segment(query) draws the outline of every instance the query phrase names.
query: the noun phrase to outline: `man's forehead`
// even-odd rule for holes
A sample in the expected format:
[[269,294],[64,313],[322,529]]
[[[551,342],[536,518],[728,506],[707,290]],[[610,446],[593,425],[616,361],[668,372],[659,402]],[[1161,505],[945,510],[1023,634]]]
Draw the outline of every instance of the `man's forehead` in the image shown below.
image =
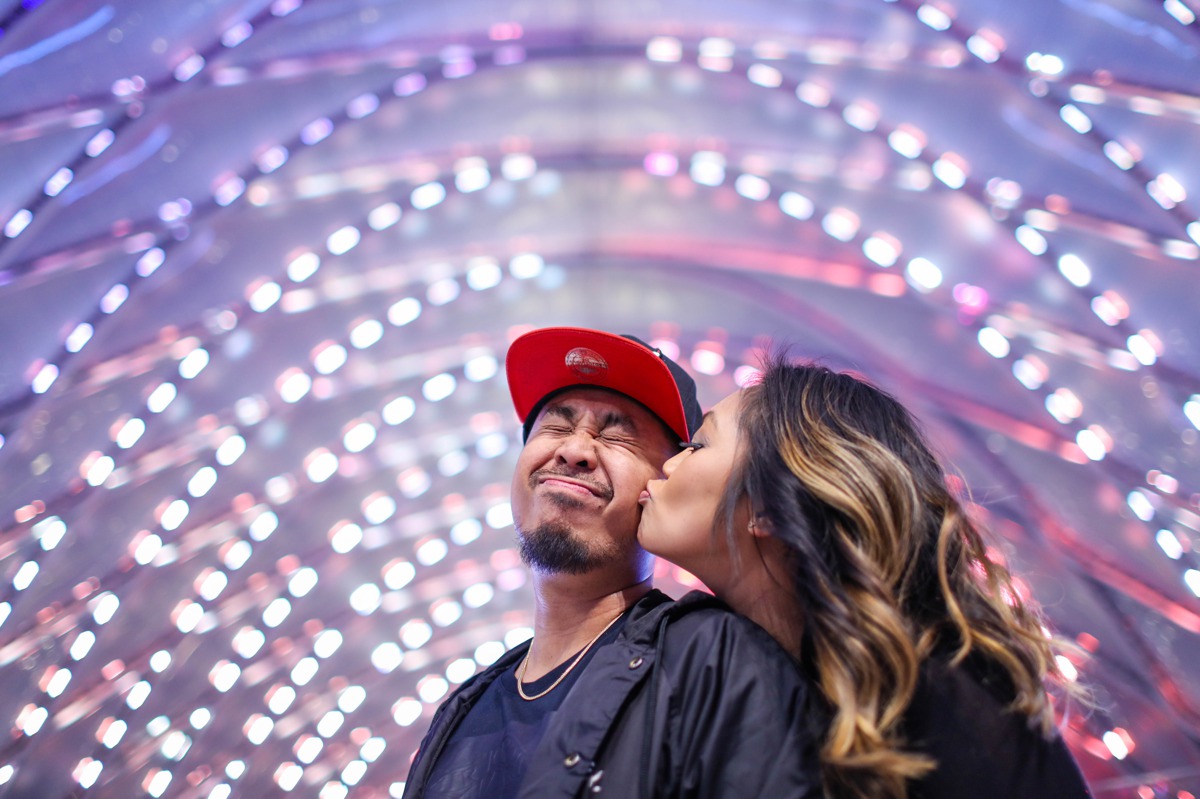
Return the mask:
[[582,386],[565,389],[547,401],[542,410],[543,414],[550,408],[569,407],[591,410],[595,412],[611,412],[631,418],[636,422],[647,421],[657,422],[657,418],[640,403],[624,394],[606,388]]

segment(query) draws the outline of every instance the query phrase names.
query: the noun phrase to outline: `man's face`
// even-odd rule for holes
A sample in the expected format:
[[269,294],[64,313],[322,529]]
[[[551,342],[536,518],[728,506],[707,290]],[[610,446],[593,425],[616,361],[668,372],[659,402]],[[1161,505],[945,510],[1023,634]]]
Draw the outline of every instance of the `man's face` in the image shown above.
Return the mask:
[[655,417],[640,404],[620,394],[601,389],[583,388],[567,390],[552,399],[540,412],[517,462],[512,485],[512,508],[524,560],[538,572],[582,574],[602,567],[628,565],[640,571],[646,559],[635,538],[641,511],[638,499],[648,480],[661,476],[663,462],[677,450],[677,444]]

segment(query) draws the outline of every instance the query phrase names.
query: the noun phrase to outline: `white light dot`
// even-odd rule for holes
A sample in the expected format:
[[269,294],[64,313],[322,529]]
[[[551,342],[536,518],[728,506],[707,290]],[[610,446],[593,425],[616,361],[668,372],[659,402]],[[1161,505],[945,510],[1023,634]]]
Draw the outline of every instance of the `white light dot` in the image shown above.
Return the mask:
[[917,16],[919,20],[934,30],[941,31],[947,30],[952,25],[952,19],[946,12],[939,8],[928,4],[921,4],[917,10]]
[[742,174],[734,182],[735,191],[740,195],[750,200],[759,201],[767,199],[770,195],[770,184],[764,179],[756,175]]
[[352,592],[349,599],[352,608],[361,615],[369,615],[379,608],[382,597],[379,587],[372,583],[362,584]]
[[415,298],[409,297],[401,300],[390,306],[387,315],[389,322],[393,325],[398,327],[406,325],[410,323],[419,317],[421,313],[421,302]]
[[232,643],[233,650],[241,657],[247,659],[254,657],[266,643],[266,637],[263,632],[252,627],[245,627],[234,636]]
[[315,252],[306,252],[291,260],[287,267],[287,275],[293,282],[300,283],[312,276],[320,267],[322,258]]
[[451,540],[458,545],[465,545],[478,539],[481,535],[483,530],[482,525],[476,518],[467,518],[457,523],[451,528],[450,535]]
[[513,524],[512,508],[510,503],[504,502],[493,506],[488,509],[485,514],[485,520],[489,527],[499,530],[507,527]]
[[396,702],[392,708],[392,713],[394,721],[401,727],[409,727],[421,717],[423,710],[422,703],[410,697],[404,697]]
[[415,567],[409,562],[402,560],[397,560],[389,565],[384,572],[383,576],[385,584],[389,589],[396,590],[400,589],[408,585],[415,576],[416,572]]
[[436,675],[429,675],[418,681],[417,692],[421,699],[428,704],[436,703],[443,698],[449,689],[449,683],[443,678]]
[[1033,255],[1042,255],[1048,250],[1048,243],[1045,237],[1038,231],[1034,228],[1028,225],[1021,225],[1015,230],[1014,234],[1018,242]]
[[315,675],[319,667],[319,662],[316,658],[310,657],[304,657],[293,668],[290,674],[290,677],[293,683],[298,686],[305,686]]
[[22,208],[13,215],[6,224],[4,230],[6,236],[13,239],[26,229],[33,219],[33,214],[30,210]]
[[1146,366],[1152,366],[1157,360],[1158,355],[1153,345],[1148,341],[1146,337],[1140,334],[1133,334],[1127,340],[1127,346],[1129,350],[1140,363]]
[[298,598],[306,595],[317,585],[319,577],[317,571],[310,567],[302,567],[293,574],[289,580],[288,585],[289,593]]
[[[520,280],[526,280],[539,276],[544,270],[545,264],[542,257],[534,253],[522,253],[513,257],[509,264],[509,272],[516,278]],[[1200,222],[1196,226],[1200,229]]]
[[463,597],[463,601],[466,606],[470,608],[478,608],[484,606],[494,598],[495,592],[490,583],[482,582],[469,587],[464,592]]
[[417,650],[432,638],[432,628],[425,622],[415,618],[404,624],[400,629],[400,640],[410,650]]
[[1059,271],[1074,285],[1078,287],[1085,287],[1091,282],[1092,276],[1090,268],[1080,257],[1071,253],[1062,256],[1058,262]]
[[716,187],[725,181],[725,157],[719,153],[711,151],[699,151],[693,155],[689,172],[692,180],[698,184]]
[[229,466],[236,462],[246,450],[246,441],[239,435],[233,435],[223,441],[215,453],[215,458],[218,463],[223,466]]
[[1076,442],[1088,458],[1094,461],[1098,461],[1103,460],[1107,453],[1104,443],[1100,437],[1093,431],[1089,429],[1083,429],[1078,432],[1076,438]]
[[815,207],[812,201],[805,196],[794,192],[785,192],[780,196],[779,203],[781,210],[787,215],[800,220],[806,220],[812,217]]
[[324,448],[320,448],[309,455],[305,460],[305,473],[309,480],[318,484],[324,482],[337,473],[340,462],[338,456]]
[[35,561],[32,560],[24,562],[21,567],[17,570],[12,579],[12,586],[17,591],[22,591],[29,587],[32,583],[40,569],[39,564]]
[[1156,535],[1156,542],[1165,554],[1170,558],[1174,560],[1180,559],[1183,554],[1183,549],[1179,540],[1170,529],[1160,529]]
[[327,238],[326,245],[331,254],[336,255],[344,254],[354,248],[361,241],[361,233],[355,226],[345,226],[336,231]]
[[399,646],[390,642],[385,642],[374,649],[371,654],[371,661],[376,670],[384,674],[390,673],[402,663],[403,654]]
[[369,319],[358,324],[350,332],[350,344],[357,349],[366,349],[379,341],[383,337],[384,329],[382,323],[377,320]]
[[960,189],[966,184],[967,173],[963,165],[957,157],[944,156],[938,158],[931,167],[935,177],[948,187],[954,189]]
[[1188,569],[1184,574],[1184,582],[1197,597],[1200,597],[1200,571],[1193,569]]
[[511,153],[503,158],[501,165],[501,172],[505,179],[511,181],[518,181],[527,179],[536,174],[537,168],[536,160],[532,156],[522,153]]
[[207,494],[215,484],[218,478],[218,474],[215,469],[209,466],[205,466],[198,470],[189,481],[187,485],[187,492],[193,497],[198,498]]
[[284,713],[291,707],[297,695],[295,689],[287,685],[279,685],[268,692],[267,705],[269,710],[277,715]]
[[248,297],[248,301],[252,310],[261,313],[266,311],[278,302],[282,295],[282,290],[278,284],[272,281],[268,281],[254,289]]
[[262,614],[262,620],[265,625],[272,628],[279,626],[287,617],[291,611],[291,603],[285,597],[278,597],[271,602],[264,610]]
[[267,715],[256,714],[249,719],[245,729],[245,734],[250,743],[257,745],[262,744],[269,736],[274,727],[274,720]]
[[94,333],[94,327],[90,324],[85,322],[77,325],[68,336],[64,344],[66,350],[73,353],[81,350],[92,337]]
[[431,182],[415,188],[411,195],[411,205],[418,210],[426,210],[442,202],[446,197],[446,189],[441,183]]
[[426,566],[431,566],[441,561],[448,553],[448,545],[442,539],[436,538],[432,538],[418,546],[415,555],[419,563]]
[[199,586],[197,590],[198,595],[203,599],[210,602],[216,599],[224,590],[228,584],[228,578],[226,574],[219,570],[214,570],[206,576]]
[[1108,731],[1103,734],[1102,739],[1105,745],[1117,760],[1122,760],[1129,755],[1129,749],[1120,735],[1113,731]]
[[190,507],[186,500],[180,499],[176,499],[170,503],[164,511],[160,520],[161,527],[168,532],[176,529],[181,525],[188,515],[190,511]]
[[822,228],[832,237],[844,242],[850,242],[858,232],[860,223],[859,216],[846,208],[836,208],[824,216],[821,222]]
[[367,693],[365,689],[360,686],[355,685],[351,685],[342,690],[338,697],[337,703],[340,710],[345,713],[352,713],[360,707],[367,697]]
[[203,619],[204,613],[203,606],[190,600],[184,600],[177,607],[175,618],[175,625],[179,631],[186,634],[194,631]]
[[344,722],[344,716],[340,711],[334,710],[330,710],[323,715],[316,725],[316,732],[324,738],[328,738],[336,734]]
[[502,278],[502,273],[497,263],[493,260],[487,259],[479,262],[469,268],[466,278],[467,286],[476,291],[483,291],[499,284]]
[[330,530],[330,544],[336,553],[343,554],[350,552],[362,541],[363,531],[359,525],[352,523],[341,523]]
[[149,664],[152,670],[156,673],[162,673],[169,667],[172,661],[172,656],[170,652],[166,650],[158,650],[149,658]]
[[96,459],[87,472],[86,479],[89,485],[95,487],[102,485],[112,473],[115,467],[115,461],[109,456],[102,456]]
[[120,602],[118,598],[110,592],[106,591],[94,598],[89,604],[92,609],[93,618],[97,625],[101,625],[105,624],[112,619],[119,608]]
[[43,394],[53,385],[59,374],[59,368],[54,364],[47,363],[38,371],[31,383],[31,389],[34,393]]
[[76,661],[82,660],[90,651],[95,642],[96,638],[95,633],[89,630],[84,630],[77,635],[70,648],[69,653],[72,659]]
[[373,425],[364,421],[355,425],[344,434],[343,443],[348,452],[356,453],[364,450],[376,440],[377,431]]
[[473,659],[465,658],[459,658],[447,665],[446,676],[449,681],[454,684],[461,684],[474,675],[478,666]]
[[1145,493],[1139,490],[1134,490],[1128,495],[1127,500],[1129,506],[1136,516],[1143,521],[1149,521],[1155,516],[1155,508],[1151,501]]
[[489,666],[497,660],[505,653],[506,649],[505,645],[498,641],[490,641],[482,644],[477,647],[474,653],[474,658],[480,665],[485,667]]
[[209,352],[202,348],[196,348],[181,360],[179,366],[179,374],[186,379],[194,379],[207,366],[210,360]]
[[447,373],[443,373],[428,379],[423,385],[422,393],[425,398],[432,402],[437,402],[447,398],[453,393],[457,386],[457,382],[453,375]]
[[307,395],[312,386],[312,379],[308,374],[297,369],[292,369],[280,376],[276,383],[277,390],[282,400],[288,404],[295,403]]
[[977,336],[979,344],[991,355],[996,358],[1004,358],[1010,353],[1010,344],[1007,338],[996,329],[989,327],[982,327]]
[[128,707],[135,710],[141,707],[151,692],[151,686],[149,682],[142,680],[133,685],[126,696],[126,703]]

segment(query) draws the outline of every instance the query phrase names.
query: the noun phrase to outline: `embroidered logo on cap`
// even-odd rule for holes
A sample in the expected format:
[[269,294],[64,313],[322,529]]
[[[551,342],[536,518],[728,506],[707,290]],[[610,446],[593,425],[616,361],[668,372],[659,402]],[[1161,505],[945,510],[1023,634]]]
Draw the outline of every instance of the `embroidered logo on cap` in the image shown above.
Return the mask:
[[578,347],[569,351],[565,358],[565,364],[570,371],[581,379],[592,380],[602,379],[608,371],[608,363],[600,354],[586,347]]

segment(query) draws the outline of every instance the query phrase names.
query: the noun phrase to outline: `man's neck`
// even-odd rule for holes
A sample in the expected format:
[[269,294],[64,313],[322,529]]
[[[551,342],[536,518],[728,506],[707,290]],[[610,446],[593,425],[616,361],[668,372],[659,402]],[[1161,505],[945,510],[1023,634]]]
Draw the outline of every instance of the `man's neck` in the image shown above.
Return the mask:
[[609,580],[606,585],[599,585],[590,575],[534,574],[535,610],[534,637],[523,679],[530,682],[538,679],[585,647],[625,610],[652,590],[650,577],[615,588]]

